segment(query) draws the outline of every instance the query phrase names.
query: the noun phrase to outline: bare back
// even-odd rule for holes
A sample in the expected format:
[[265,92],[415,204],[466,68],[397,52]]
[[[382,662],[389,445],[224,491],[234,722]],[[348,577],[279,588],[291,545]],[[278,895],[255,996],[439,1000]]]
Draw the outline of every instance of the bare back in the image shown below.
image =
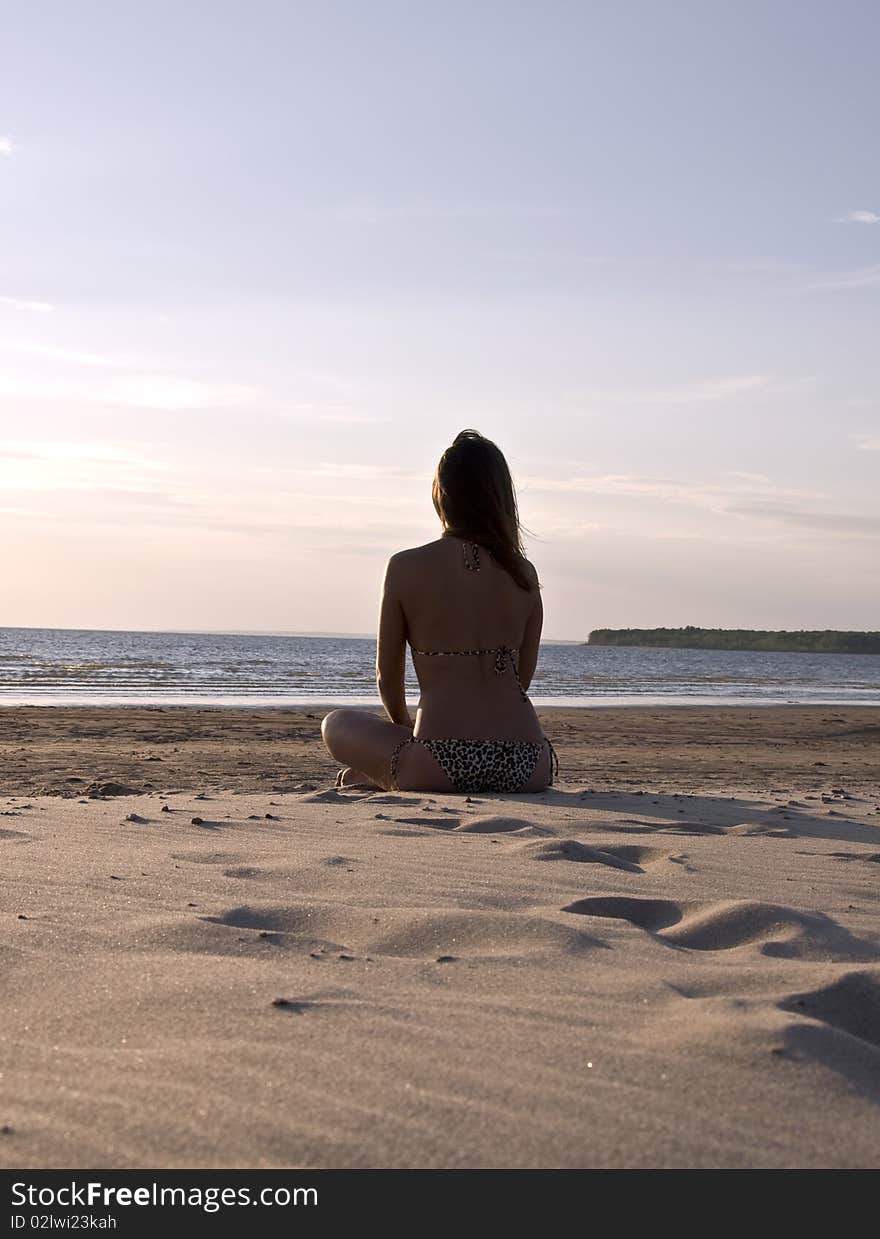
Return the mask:
[[492,654],[473,656],[432,656],[418,652],[493,650],[502,645],[512,648],[522,687],[527,688],[535,669],[543,617],[540,590],[524,591],[484,548],[478,547],[479,570],[468,570],[468,545],[456,537],[443,537],[428,544],[398,553],[389,562],[381,617],[379,661],[395,662],[395,642],[409,640],[421,693],[414,734],[418,736],[541,740],[543,733],[531,703],[524,699],[512,670],[499,674]]

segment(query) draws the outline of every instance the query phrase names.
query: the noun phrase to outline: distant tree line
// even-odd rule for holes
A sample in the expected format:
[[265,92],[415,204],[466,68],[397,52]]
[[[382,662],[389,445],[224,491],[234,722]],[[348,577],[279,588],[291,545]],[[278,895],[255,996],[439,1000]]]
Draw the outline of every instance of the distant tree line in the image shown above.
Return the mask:
[[862,632],[827,630],[817,631],[782,631],[715,629],[687,626],[682,628],[632,629],[598,629],[591,632],[586,644],[601,646],[628,646],[755,651],[780,651],[834,653],[880,654],[880,632]]

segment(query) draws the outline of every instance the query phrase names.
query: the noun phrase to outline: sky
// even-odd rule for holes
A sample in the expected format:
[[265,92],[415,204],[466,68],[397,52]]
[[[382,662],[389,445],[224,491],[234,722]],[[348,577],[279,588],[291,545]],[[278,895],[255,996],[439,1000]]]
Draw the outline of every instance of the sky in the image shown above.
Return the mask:
[[438,457],[460,429],[474,426],[504,450],[515,478],[528,551],[542,578],[546,638],[584,639],[593,627],[674,626],[877,629],[880,609],[880,163],[877,158],[879,7],[871,0],[431,2],[77,0],[4,3],[0,119],[0,626],[373,632],[386,558],[439,536],[429,488]]

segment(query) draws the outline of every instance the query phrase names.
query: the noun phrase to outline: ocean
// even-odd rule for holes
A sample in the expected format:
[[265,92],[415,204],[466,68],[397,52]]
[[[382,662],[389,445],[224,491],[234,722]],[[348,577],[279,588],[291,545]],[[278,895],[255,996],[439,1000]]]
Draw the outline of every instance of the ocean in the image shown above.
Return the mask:
[[[375,640],[364,637],[0,628],[0,704],[109,705],[137,704],[238,706],[379,705],[374,682]],[[534,704],[583,706],[659,704],[880,704],[880,656],[596,647],[577,643],[545,642],[529,694]],[[409,701],[418,701],[418,688],[409,654],[406,674]]]

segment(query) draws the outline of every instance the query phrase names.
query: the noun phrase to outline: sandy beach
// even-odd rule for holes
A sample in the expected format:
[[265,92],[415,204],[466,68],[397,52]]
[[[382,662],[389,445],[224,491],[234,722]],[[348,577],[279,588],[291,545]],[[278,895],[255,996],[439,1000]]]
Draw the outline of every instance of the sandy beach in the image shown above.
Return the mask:
[[821,707],[539,710],[561,762],[560,783],[538,796],[391,793],[332,787],[336,769],[319,742],[321,711],[34,707],[0,709],[0,831],[4,1021],[0,1046],[0,1158],[15,1167],[874,1167],[880,1162],[880,709]]

